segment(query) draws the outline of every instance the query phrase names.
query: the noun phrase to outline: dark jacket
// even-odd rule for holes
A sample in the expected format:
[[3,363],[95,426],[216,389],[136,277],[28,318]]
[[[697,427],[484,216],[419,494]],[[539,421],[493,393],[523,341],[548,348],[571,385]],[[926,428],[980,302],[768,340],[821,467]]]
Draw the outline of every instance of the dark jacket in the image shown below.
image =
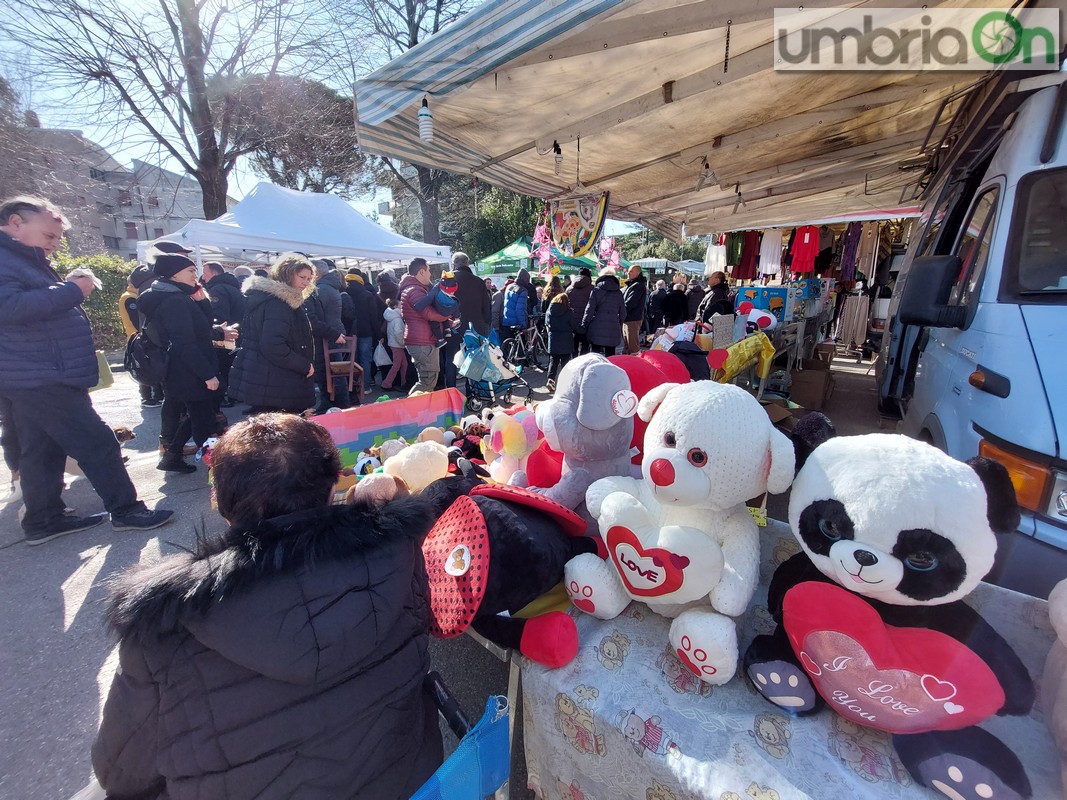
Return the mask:
[[241,291],[242,283],[233,275],[225,272],[216,276],[209,281],[205,285],[210,297],[213,319],[218,323],[239,323],[243,319],[244,305],[244,297]]
[[707,323],[714,314],[734,314],[734,306],[729,297],[729,287],[724,283],[720,283],[710,289],[703,299],[698,310],[698,318]]
[[688,305],[684,291],[678,288],[679,284],[675,284],[664,299],[663,308],[664,321],[667,326],[671,326],[685,322],[688,318]]
[[640,321],[644,319],[647,290],[647,280],[644,275],[640,275],[628,282],[624,292],[625,316],[625,322]]
[[504,307],[505,293],[503,289],[499,289],[492,295],[491,304],[491,325],[494,330],[499,330],[502,324],[503,308]]
[[346,290],[344,276],[338,270],[331,270],[316,277],[314,295],[318,298],[325,323],[332,335],[331,342],[335,340],[346,331],[342,320],[342,308],[341,293]]
[[667,288],[663,287],[652,292],[649,296],[648,305],[648,313],[650,325],[653,329],[660,327],[663,323],[663,305],[668,292]]
[[530,293],[528,288],[518,283],[513,283],[505,288],[501,319],[501,326],[508,327],[526,328],[529,323],[529,299]]
[[255,405],[301,412],[314,404],[314,383],[307,375],[314,353],[310,323],[304,310],[302,293],[280,281],[254,276],[245,281],[242,287],[246,300],[246,308],[230,377],[228,396]]
[[147,319],[146,332],[151,340],[168,351],[167,371],[162,383],[168,399],[194,401],[211,399],[213,395],[204,382],[217,376],[217,358],[212,344],[213,334],[211,303],[207,300],[195,301],[179,286],[168,280],[157,280],[139,299],[139,311]]
[[696,319],[698,309],[705,295],[704,289],[694,282],[685,293],[687,304],[687,319]]
[[120,637],[120,668],[113,681],[92,755],[94,769],[108,796],[162,796],[170,800],[304,798],[408,799],[441,762],[442,748],[435,707],[421,688],[428,666],[428,599],[419,541],[433,521],[426,503],[403,499],[376,511],[359,506],[330,506],[297,512],[262,523],[252,531],[234,530],[200,544],[197,553],[180,553],[124,574],[114,587],[107,614],[109,626]]
[[550,355],[569,355],[573,352],[575,327],[571,313],[561,303],[550,303],[546,314],[548,333],[548,347]]
[[622,325],[625,318],[625,307],[619,280],[613,275],[603,275],[598,278],[591,294],[583,316],[582,325],[589,342],[596,345],[611,347],[617,346],[621,339]]
[[395,307],[399,307],[400,289],[397,282],[390,272],[381,272],[377,278],[377,293],[383,303],[388,300],[393,300]]
[[430,305],[420,310],[413,305],[428,294],[429,288],[420,283],[414,275],[407,275],[400,283],[401,299],[401,310],[405,325],[405,346],[435,346],[438,338],[430,328],[429,321],[444,321],[449,318],[440,314]]
[[577,277],[570,287],[566,291],[569,298],[573,320],[577,329],[581,327],[586,306],[593,288],[593,283],[591,277],[582,275]]
[[491,322],[491,296],[483,280],[475,275],[470,266],[455,268],[454,272],[458,285],[456,292],[456,296],[460,304],[461,330],[466,331],[469,324],[481,335],[488,336]]
[[26,247],[0,230],[0,389],[30,389],[50,385],[60,385],[88,389],[98,382],[98,364],[89,320],[81,307],[85,297],[78,285],[60,278],[40,249]]
[[351,332],[359,338],[370,338],[376,340],[383,338],[385,305],[383,299],[357,280],[347,279],[347,292],[353,301],[354,322]]

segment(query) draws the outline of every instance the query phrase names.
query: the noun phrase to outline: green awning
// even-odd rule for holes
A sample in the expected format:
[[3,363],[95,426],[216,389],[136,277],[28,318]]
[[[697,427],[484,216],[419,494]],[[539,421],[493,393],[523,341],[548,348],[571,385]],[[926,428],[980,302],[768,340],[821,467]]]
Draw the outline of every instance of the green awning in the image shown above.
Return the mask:
[[[533,274],[538,274],[538,262],[531,257],[532,237],[521,237],[515,241],[498,251],[476,262],[473,267],[475,274],[482,276],[506,274],[513,275],[521,268],[526,268]],[[560,274],[575,275],[582,266],[588,268],[595,274],[600,265],[596,258],[589,255],[577,258],[565,256],[553,247],[553,255],[560,267]],[[631,263],[622,258],[621,264],[626,269]]]

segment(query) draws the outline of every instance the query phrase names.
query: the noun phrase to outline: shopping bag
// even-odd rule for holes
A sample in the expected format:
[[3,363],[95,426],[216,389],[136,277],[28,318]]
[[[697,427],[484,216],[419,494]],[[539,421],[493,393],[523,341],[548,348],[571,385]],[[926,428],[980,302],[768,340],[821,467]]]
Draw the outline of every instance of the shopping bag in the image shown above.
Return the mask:
[[374,350],[373,359],[376,366],[390,366],[393,362],[390,354],[387,348],[380,342],[379,342]]
[[113,374],[105,354],[104,350],[96,350],[98,365],[99,376],[97,384],[89,389],[90,392],[100,389],[112,387],[114,380]]

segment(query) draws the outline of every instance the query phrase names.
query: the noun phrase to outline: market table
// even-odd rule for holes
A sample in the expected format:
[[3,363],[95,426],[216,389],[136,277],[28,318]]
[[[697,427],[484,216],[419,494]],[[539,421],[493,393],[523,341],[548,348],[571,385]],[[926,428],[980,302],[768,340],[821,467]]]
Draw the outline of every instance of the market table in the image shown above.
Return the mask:
[[[755,692],[741,673],[719,688],[700,683],[677,659],[667,644],[668,621],[635,602],[618,618],[604,622],[570,609],[576,617],[581,645],[577,659],[555,671],[524,659],[522,669],[525,749],[531,787],[543,798],[570,800],[743,800],[791,800],[795,798],[932,798],[942,796],[915,785],[894,754],[886,733],[855,726],[827,709],[806,718],[790,718]],[[983,583],[969,600],[1015,648],[1037,680],[1053,639],[1045,602]],[[982,725],[1015,749],[1025,766],[1036,798],[1062,797],[1058,763],[1040,711],[1035,708],[1028,717],[990,719]],[[763,535],[761,584],[741,624],[742,653],[753,636],[774,629],[766,608],[766,590],[773,568],[800,549],[785,524],[771,520]],[[624,737],[623,725],[645,732],[639,742]]]

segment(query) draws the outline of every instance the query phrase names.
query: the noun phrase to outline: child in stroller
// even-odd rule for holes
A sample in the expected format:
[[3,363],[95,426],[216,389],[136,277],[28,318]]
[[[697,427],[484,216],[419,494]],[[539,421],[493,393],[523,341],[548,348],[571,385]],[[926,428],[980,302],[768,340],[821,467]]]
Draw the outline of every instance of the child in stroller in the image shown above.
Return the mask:
[[464,333],[462,362],[459,368],[459,375],[467,380],[466,407],[473,412],[478,412],[489,405],[510,405],[516,392],[527,398],[531,395],[531,388],[512,365],[505,361],[501,349],[472,329]]

